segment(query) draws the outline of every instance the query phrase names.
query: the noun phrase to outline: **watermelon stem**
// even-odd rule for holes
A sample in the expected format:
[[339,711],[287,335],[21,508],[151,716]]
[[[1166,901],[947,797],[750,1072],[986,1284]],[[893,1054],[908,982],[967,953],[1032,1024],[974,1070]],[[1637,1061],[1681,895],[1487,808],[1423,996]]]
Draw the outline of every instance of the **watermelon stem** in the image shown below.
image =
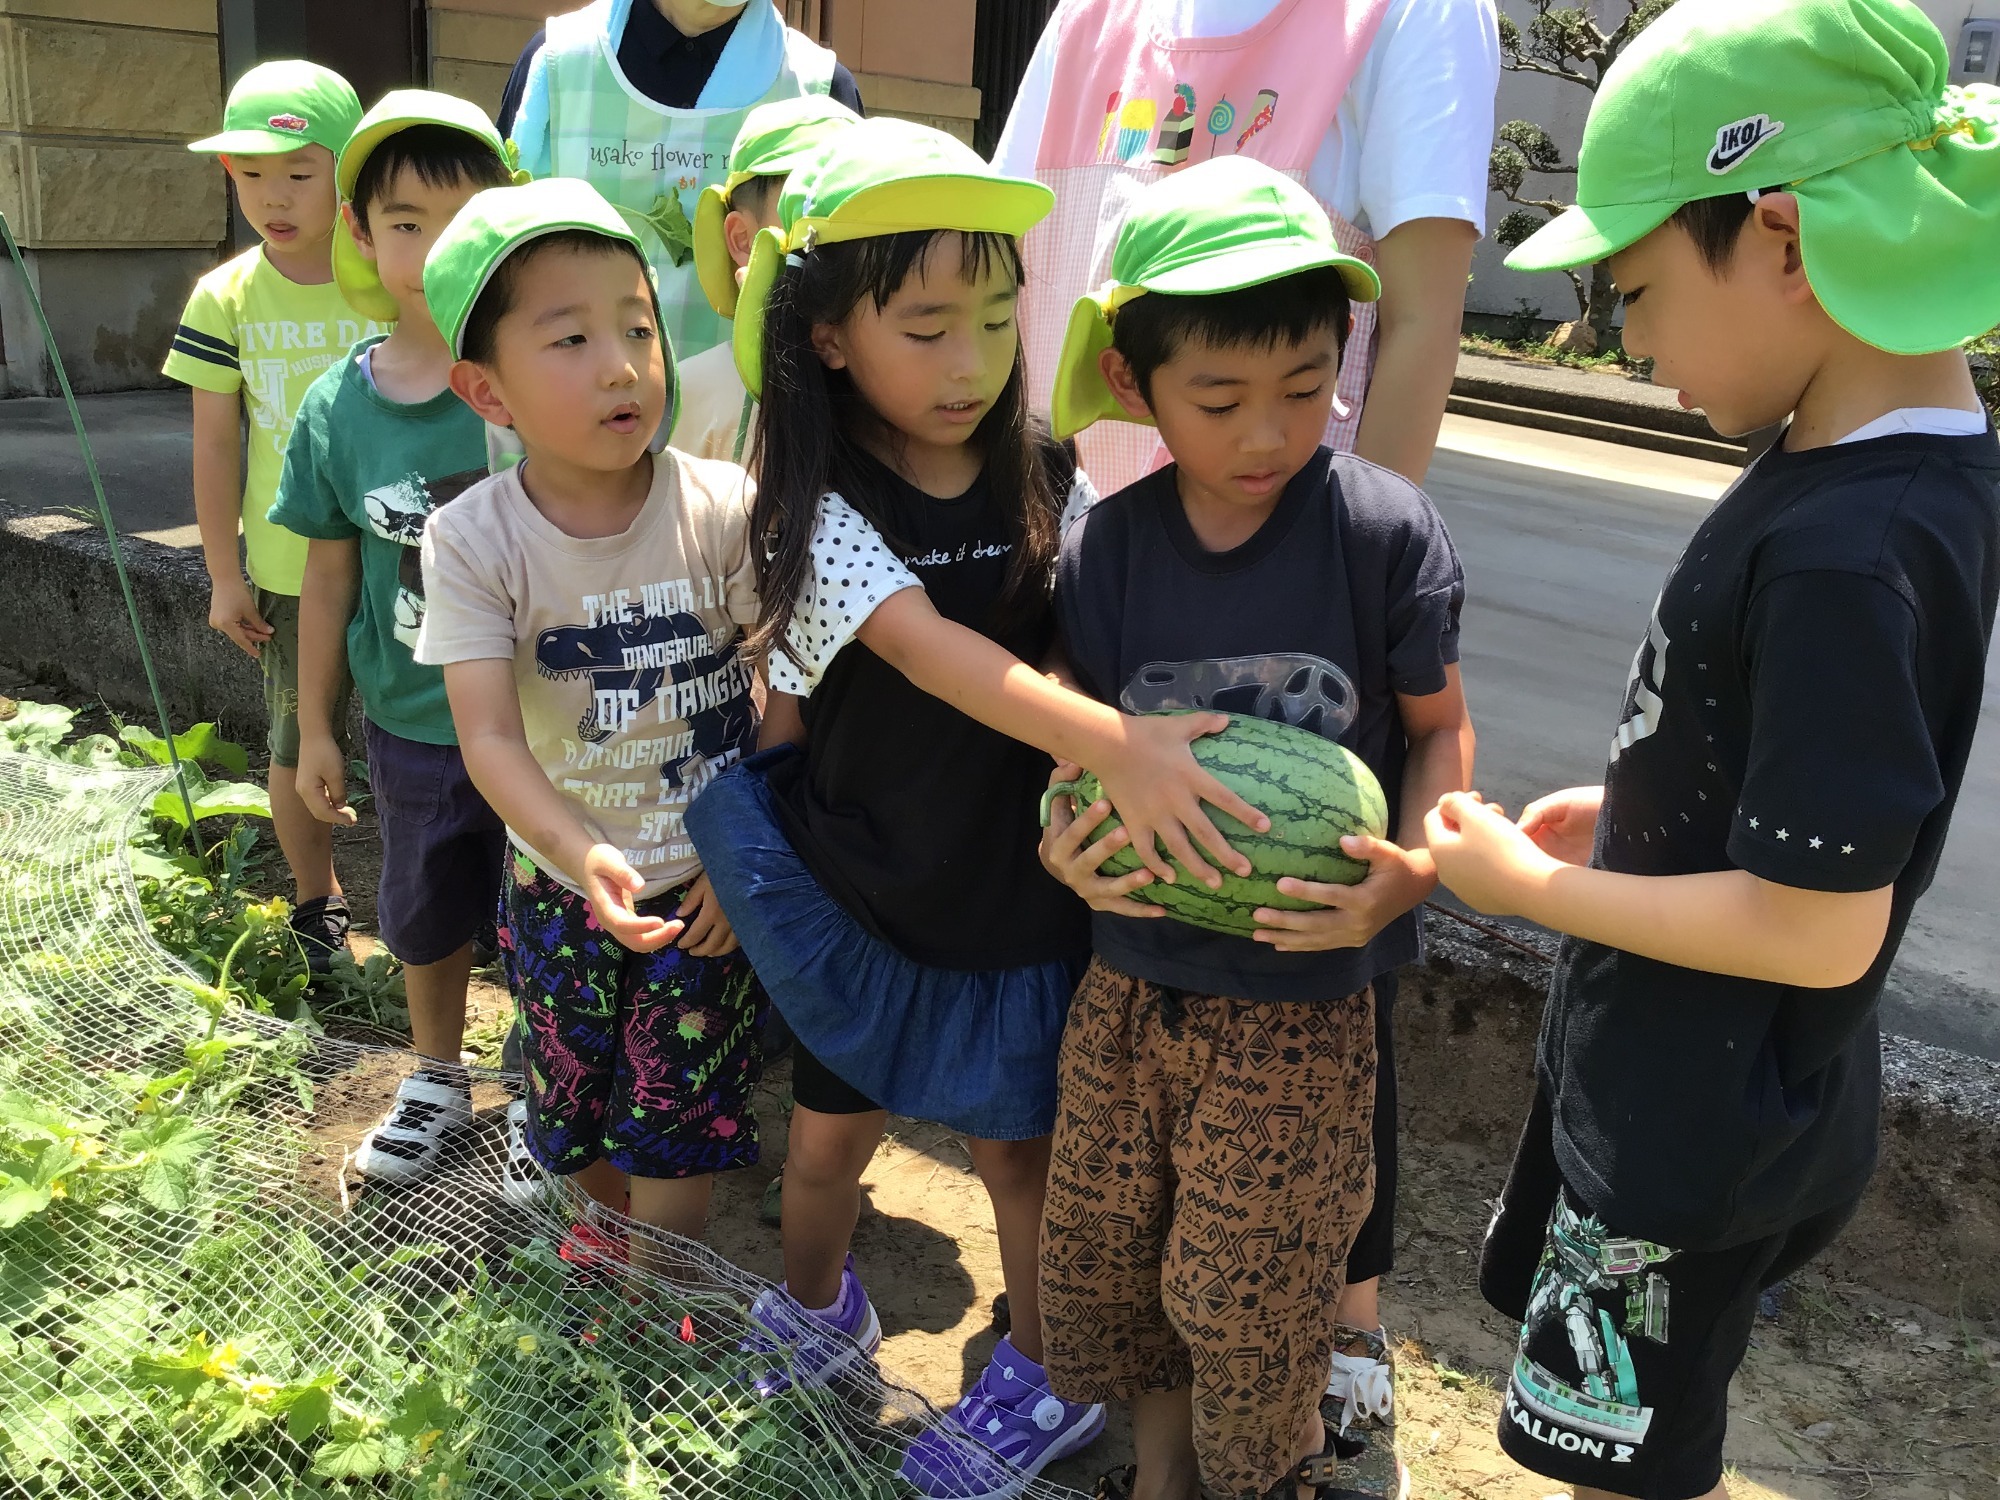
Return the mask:
[[1083,779],[1074,780],[1052,784],[1041,798],[1039,813],[1040,826],[1046,828],[1051,825],[1053,802],[1059,796],[1075,796],[1083,784]]

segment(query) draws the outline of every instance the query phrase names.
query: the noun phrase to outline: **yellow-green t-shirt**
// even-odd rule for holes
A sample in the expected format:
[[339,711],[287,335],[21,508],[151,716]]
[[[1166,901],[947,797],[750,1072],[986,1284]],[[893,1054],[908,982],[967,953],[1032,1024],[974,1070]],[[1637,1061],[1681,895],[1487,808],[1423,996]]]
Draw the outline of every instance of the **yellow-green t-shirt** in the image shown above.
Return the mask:
[[189,300],[163,368],[165,376],[205,391],[241,394],[248,429],[242,519],[249,576],[261,589],[294,597],[301,592],[307,540],[270,523],[268,513],[275,501],[293,419],[305,394],[317,377],[360,339],[384,333],[390,328],[350,309],[333,282],[306,286],[290,280],[266,259],[261,244],[201,277]]

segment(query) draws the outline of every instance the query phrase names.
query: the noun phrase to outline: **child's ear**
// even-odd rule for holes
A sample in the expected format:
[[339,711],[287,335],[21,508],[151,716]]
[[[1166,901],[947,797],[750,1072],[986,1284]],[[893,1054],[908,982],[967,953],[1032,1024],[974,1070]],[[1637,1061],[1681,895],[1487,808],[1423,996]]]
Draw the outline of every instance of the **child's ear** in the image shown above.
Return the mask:
[[514,422],[503,394],[488,368],[470,360],[460,359],[452,367],[447,378],[451,390],[482,419],[495,426],[512,429]]
[[342,202],[339,211],[360,253],[365,260],[372,262],[377,258],[371,238],[367,231],[360,223],[355,213],[351,202]]
[[840,326],[832,323],[814,324],[811,337],[813,348],[824,365],[830,369],[845,369],[848,364]]
[[1760,195],[1753,208],[1752,221],[1757,237],[1769,250],[1782,256],[1780,275],[1786,300],[1792,302],[1806,302],[1815,298],[1805,275],[1800,244],[1800,212],[1797,198],[1789,192],[1768,192]]
[[729,210],[724,222],[725,239],[731,256],[740,272],[748,267],[757,234],[762,226],[756,219],[741,210]]
[[1150,405],[1142,391],[1131,364],[1121,352],[1114,348],[1102,352],[1099,361],[1100,371],[1117,402],[1131,417],[1149,421],[1153,415]]

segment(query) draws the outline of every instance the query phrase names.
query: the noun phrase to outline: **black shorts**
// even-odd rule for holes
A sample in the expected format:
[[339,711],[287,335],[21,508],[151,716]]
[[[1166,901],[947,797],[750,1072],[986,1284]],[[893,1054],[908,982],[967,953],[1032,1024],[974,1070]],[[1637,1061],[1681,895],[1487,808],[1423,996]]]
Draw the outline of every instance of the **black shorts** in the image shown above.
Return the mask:
[[1857,1199],[1795,1224],[1785,1232],[1714,1252],[1686,1252],[1622,1233],[1593,1216],[1561,1176],[1553,1151],[1551,1107],[1538,1091],[1500,1206],[1487,1233],[1480,1273],[1482,1295],[1505,1315],[1522,1320],[1522,1333],[1499,1423],[1499,1444],[1518,1464],[1554,1480],[1648,1500],[1691,1500],[1712,1490],[1722,1477],[1729,1383],[1747,1351],[1761,1291],[1797,1271],[1832,1242],[1859,1204]]
[[794,1103],[817,1113],[832,1115],[857,1115],[875,1112],[883,1107],[841,1078],[816,1057],[802,1042],[795,1040],[792,1053],[793,1062],[792,1089]]
[[385,946],[404,963],[419,966],[438,963],[458,952],[492,924],[497,913],[506,840],[505,826],[473,785],[458,746],[429,744],[403,738],[364,720],[370,782],[376,808],[383,860],[377,894],[377,930]]

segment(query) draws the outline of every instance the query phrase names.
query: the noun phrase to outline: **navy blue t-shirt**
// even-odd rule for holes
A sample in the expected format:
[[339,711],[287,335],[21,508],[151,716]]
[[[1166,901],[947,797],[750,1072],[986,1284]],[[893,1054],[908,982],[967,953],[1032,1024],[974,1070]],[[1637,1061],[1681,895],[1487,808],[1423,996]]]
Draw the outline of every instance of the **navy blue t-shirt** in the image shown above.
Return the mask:
[[1894,888],[1888,936],[1867,975],[1843,989],[1809,989],[1686,969],[1572,938],[1562,947],[1540,1042],[1540,1083],[1553,1103],[1555,1156],[1569,1190],[1616,1231],[1691,1250],[1717,1249],[1776,1233],[1857,1196],[1875,1164],[1880,1094],[1877,1001],[1914,905],[1934,875],[1980,713],[1986,654],[2000,581],[2000,447],[1991,431],[1973,436],[1906,434],[1760,458],[1710,512],[1669,576],[1635,660],[1611,754],[1593,864],[1612,871],[1661,877],[1739,869],[1781,886],[1835,893]]
[[[1225,553],[1208,552],[1188,524],[1171,465],[1104,501],[1070,527],[1057,572],[1057,612],[1068,657],[1085,692],[1115,704],[1135,673],[1151,663],[1307,652],[1340,667],[1358,691],[1359,714],[1339,740],[1371,766],[1387,794],[1394,837],[1407,746],[1396,698],[1441,692],[1456,659],[1464,574],[1443,522],[1423,492],[1400,476],[1353,456],[1322,448],[1289,483],[1268,519],[1248,541]],[[1419,926],[1414,912],[1392,922],[1366,948],[1299,954],[1169,919],[1140,919],[1093,912],[1093,950],[1112,967],[1155,983],[1201,993],[1272,1002],[1324,1001],[1353,993],[1419,955]]]

